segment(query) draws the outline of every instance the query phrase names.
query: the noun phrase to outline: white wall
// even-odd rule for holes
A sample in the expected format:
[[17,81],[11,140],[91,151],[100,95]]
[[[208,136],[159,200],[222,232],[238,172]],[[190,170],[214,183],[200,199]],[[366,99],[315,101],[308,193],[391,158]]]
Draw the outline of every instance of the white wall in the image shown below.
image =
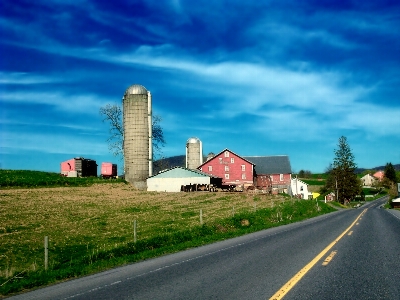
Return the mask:
[[302,199],[308,199],[308,196],[313,194],[308,192],[308,185],[302,181],[296,178],[293,178],[291,181],[291,188],[293,196],[298,195],[300,194],[302,197]]
[[147,179],[147,191],[172,192],[180,192],[182,185],[197,184],[210,184],[210,177],[203,176],[205,177],[201,177],[169,178],[164,178],[152,177]]

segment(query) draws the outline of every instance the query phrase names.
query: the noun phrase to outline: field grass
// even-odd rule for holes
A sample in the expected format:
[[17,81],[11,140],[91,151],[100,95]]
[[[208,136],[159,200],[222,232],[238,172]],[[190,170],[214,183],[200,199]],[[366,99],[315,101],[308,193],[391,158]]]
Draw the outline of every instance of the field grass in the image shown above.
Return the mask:
[[[316,205],[316,201],[293,201],[282,195],[275,196],[262,194],[254,195],[243,193],[206,192],[184,193],[163,193],[138,191],[128,184],[110,181],[106,183],[102,182],[88,186],[74,187],[0,189],[0,294],[3,295],[65,279],[93,273],[119,265],[196,246],[214,241],[296,221],[334,210],[323,204]],[[49,269],[44,271],[44,236],[49,236]],[[137,221],[137,243],[133,242],[133,220]],[[202,212],[202,219],[204,224],[200,224],[200,208]]]

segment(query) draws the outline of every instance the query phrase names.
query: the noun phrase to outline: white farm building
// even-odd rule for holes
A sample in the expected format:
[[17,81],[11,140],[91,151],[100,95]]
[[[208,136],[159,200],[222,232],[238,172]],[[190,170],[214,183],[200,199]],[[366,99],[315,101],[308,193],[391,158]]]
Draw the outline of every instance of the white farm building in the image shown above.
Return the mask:
[[312,193],[308,191],[308,184],[297,178],[292,178],[291,181],[291,187],[292,195],[295,196],[299,197],[301,199],[312,199],[313,197]]
[[176,167],[162,171],[155,175],[148,178],[147,181],[147,191],[172,192],[180,192],[182,187],[182,186],[193,185],[204,185],[208,186],[211,184],[215,186],[219,186],[223,179],[197,170],[189,169],[181,167]]

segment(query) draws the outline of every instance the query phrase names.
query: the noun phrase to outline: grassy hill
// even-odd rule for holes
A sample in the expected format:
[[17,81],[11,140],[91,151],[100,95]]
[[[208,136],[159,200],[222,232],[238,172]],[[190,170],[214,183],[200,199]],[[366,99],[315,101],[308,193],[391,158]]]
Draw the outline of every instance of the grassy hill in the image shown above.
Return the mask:
[[123,179],[111,179],[107,180],[99,177],[65,177],[58,173],[37,171],[23,170],[4,170],[0,169],[0,188],[10,188],[21,187],[25,188],[48,187],[75,186],[88,186],[92,185],[96,183],[119,182],[123,182]]

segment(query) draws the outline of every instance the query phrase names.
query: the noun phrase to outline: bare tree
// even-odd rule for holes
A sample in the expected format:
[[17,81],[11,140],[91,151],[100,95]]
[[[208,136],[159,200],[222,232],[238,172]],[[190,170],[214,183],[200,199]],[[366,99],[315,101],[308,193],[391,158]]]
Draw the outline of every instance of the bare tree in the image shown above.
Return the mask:
[[[103,121],[109,124],[109,128],[110,135],[107,140],[109,147],[110,152],[115,156],[120,158],[122,161],[124,152],[123,138],[124,134],[123,121],[122,123],[123,114],[121,106],[114,104],[107,104],[99,109],[99,114],[103,117]],[[153,151],[153,155],[158,157],[162,157],[162,148],[165,144],[163,130],[160,124],[162,118],[157,115],[153,115],[152,120],[152,131]]]

